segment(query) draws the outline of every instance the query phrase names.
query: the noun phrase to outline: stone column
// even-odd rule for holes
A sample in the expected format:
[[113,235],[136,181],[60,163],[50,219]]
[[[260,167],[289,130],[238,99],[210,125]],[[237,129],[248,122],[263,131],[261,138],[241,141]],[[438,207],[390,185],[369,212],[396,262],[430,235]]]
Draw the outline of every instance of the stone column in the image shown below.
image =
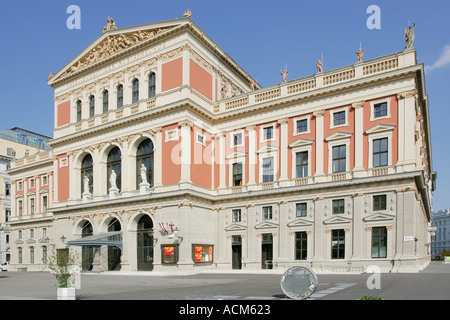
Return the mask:
[[226,136],[224,132],[223,132],[219,134],[219,167],[220,165],[219,174],[219,188],[217,189],[222,189],[226,188],[226,169],[225,164],[226,166],[225,155],[225,138]]
[[316,171],[314,175],[316,182],[324,181],[325,177],[324,177],[324,170],[323,166],[324,162],[324,123],[323,116],[325,112],[324,110],[320,110],[313,113],[316,119],[316,141],[315,139],[316,144],[315,149],[316,147]]
[[177,123],[181,128],[181,176],[180,183],[191,183],[191,128],[194,124],[188,120],[184,120]]
[[402,171],[406,170],[411,171],[415,170],[415,148],[413,147],[415,144],[415,128],[414,128],[416,119],[415,102],[417,95],[417,90],[413,90],[407,91],[397,94],[398,104],[398,158],[397,167]]
[[162,140],[162,129],[163,128],[160,127],[153,129],[155,136],[154,156],[154,160],[153,181],[154,185],[151,187],[157,188],[162,186],[162,145],[163,147]]
[[249,141],[248,146],[248,186],[250,187],[256,184],[255,174],[256,158],[256,138],[255,125],[251,125],[251,126],[246,127],[248,134]]
[[364,101],[360,101],[362,102],[358,102],[351,104],[355,111],[355,137],[354,160],[355,158],[354,175],[357,177],[361,177],[364,169],[363,164],[363,133],[364,135],[363,128],[363,111]]
[[282,118],[284,119],[279,119],[278,122],[280,125],[280,178],[279,180],[281,185],[285,184],[287,182],[288,178],[288,118]]

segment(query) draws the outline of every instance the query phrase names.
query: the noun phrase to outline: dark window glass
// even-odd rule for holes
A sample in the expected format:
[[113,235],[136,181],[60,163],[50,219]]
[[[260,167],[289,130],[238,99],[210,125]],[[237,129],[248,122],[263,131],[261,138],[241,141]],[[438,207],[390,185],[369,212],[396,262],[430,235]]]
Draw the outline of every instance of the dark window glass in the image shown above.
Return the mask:
[[375,195],[377,196],[373,196],[373,210],[376,211],[382,210],[386,210],[386,195]]
[[241,186],[242,184],[243,177],[242,176],[242,163],[234,163],[233,166],[233,186]]
[[299,217],[306,217],[307,215],[307,204],[305,203],[300,203],[296,204],[296,216]]
[[135,103],[139,101],[139,81],[138,79],[134,79],[132,85],[132,103]]
[[154,147],[152,141],[149,139],[145,139],[138,147],[136,156],[137,182],[137,189],[139,189],[139,185],[142,181],[141,172],[142,164],[146,169],[146,174],[147,182],[153,187],[153,174],[154,166],[153,168],[154,160]]
[[307,258],[307,233],[305,232],[296,232],[295,235],[295,259],[298,260],[306,260]]
[[375,227],[373,228],[372,229],[372,258],[386,258],[387,254],[387,231],[386,227]]
[[116,181],[116,185],[119,190],[121,190],[121,152],[119,148],[115,147],[109,152],[108,156],[107,165],[107,180],[108,190],[111,186],[109,181],[112,171],[113,170],[114,170],[117,177]]
[[345,111],[343,111],[339,112],[333,113],[333,122],[335,126],[338,125],[345,124]]
[[297,123],[297,133],[304,132],[306,132],[308,130],[307,123],[308,123],[307,119],[302,119],[304,120],[298,120]]
[[155,73],[151,73],[149,76],[149,98],[154,97],[156,94],[156,77]]
[[338,230],[332,230],[332,241],[331,246],[332,250],[332,254],[331,258],[334,259],[344,259],[345,255],[345,232],[342,228]]
[[387,104],[385,101],[384,103],[376,104],[374,106],[374,116],[375,118],[385,116],[387,116]]
[[296,153],[296,177],[298,178],[307,177],[308,175],[308,152],[306,151],[302,152],[300,152]]
[[89,101],[89,115],[91,118],[94,117],[95,113],[95,97],[92,95],[91,94]]
[[345,203],[344,199],[337,199],[332,201],[333,207],[333,214],[343,214],[345,211]]
[[373,140],[373,167],[377,167],[386,166],[388,165],[388,140],[387,138],[383,138],[381,139],[377,139]]
[[345,172],[346,170],[346,147],[347,146],[344,145],[340,146],[336,146],[332,148],[333,158],[333,173],[340,172]]
[[119,85],[117,88],[117,108],[119,108],[123,107],[123,85]]
[[103,113],[107,113],[109,108],[109,93],[106,89],[103,93]]
[[269,157],[271,158],[264,158],[263,161],[263,182],[270,182],[274,181],[274,176],[273,157]]

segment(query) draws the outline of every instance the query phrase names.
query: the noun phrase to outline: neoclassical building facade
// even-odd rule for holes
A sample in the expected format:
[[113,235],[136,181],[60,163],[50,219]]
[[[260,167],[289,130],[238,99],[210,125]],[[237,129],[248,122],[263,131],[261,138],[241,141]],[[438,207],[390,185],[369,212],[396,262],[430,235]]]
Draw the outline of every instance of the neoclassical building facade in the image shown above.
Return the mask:
[[[53,248],[59,252],[75,251],[82,255],[83,270],[168,271],[215,268],[222,269],[282,269],[301,264],[319,271],[364,271],[368,266],[378,265],[382,270],[396,272],[422,270],[429,262],[431,199],[435,176],[432,169],[428,102],[425,90],[423,64],[417,63],[416,52],[413,48],[329,71],[320,71],[313,75],[263,88],[189,18],[180,19],[120,29],[109,21],[102,35],[58,72],[49,76],[48,84],[54,88],[54,137],[49,143],[52,150],[16,162],[10,170],[12,185],[11,243],[11,269],[45,269],[45,261]],[[46,211],[29,211],[29,198],[48,194]],[[49,184],[29,186],[29,177],[45,177]]]

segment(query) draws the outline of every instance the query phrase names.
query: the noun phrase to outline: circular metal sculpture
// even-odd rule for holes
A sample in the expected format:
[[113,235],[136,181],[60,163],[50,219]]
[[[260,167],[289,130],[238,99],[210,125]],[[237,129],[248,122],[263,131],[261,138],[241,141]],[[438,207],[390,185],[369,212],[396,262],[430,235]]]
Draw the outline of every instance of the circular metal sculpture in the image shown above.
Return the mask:
[[298,300],[302,299],[306,299],[313,294],[316,289],[318,284],[318,280],[316,275],[313,271],[308,268],[304,267],[297,266],[289,269],[284,273],[281,279],[281,287],[285,295],[290,298]]

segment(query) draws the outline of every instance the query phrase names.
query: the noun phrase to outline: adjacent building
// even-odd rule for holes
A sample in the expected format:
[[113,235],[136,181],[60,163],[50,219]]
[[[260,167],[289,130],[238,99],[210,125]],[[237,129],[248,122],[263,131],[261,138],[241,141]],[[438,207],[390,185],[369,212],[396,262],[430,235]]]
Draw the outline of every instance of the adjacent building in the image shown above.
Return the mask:
[[52,138],[47,136],[21,128],[15,127],[10,129],[0,130],[0,264],[10,261],[10,235],[8,223],[11,215],[11,181],[8,172],[12,162],[17,158],[24,158],[40,152],[44,152],[50,148],[46,143]]
[[120,29],[110,19],[102,35],[58,72],[50,75],[48,84],[54,88],[54,135],[48,152],[16,161],[10,170],[12,199],[11,228],[11,268],[32,270],[45,268],[46,257],[55,249],[59,253],[74,251],[83,256],[83,270],[166,271],[207,268],[230,269],[286,268],[296,265],[308,266],[314,270],[362,271],[374,263],[387,272],[420,271],[430,262],[431,200],[435,176],[432,167],[429,115],[423,64],[417,62],[416,50],[412,48],[331,70],[292,80],[285,77],[276,85],[264,89],[189,18],[179,19]]
[[435,229],[434,235],[432,236],[431,251],[432,256],[442,256],[442,252],[446,251],[450,251],[450,209],[444,209],[436,212],[433,212],[432,217],[432,225]]

